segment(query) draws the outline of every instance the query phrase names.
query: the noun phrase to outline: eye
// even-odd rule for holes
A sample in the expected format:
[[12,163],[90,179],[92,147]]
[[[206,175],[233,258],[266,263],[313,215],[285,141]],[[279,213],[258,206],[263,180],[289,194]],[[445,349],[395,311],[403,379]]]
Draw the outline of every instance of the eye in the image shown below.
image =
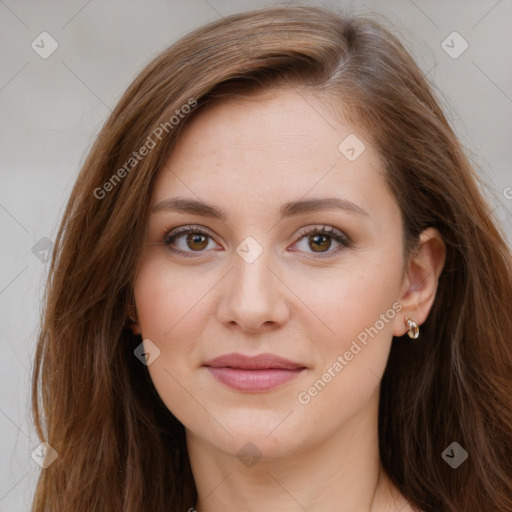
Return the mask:
[[[339,252],[342,248],[346,248],[350,246],[350,238],[342,232],[332,227],[322,226],[324,227],[312,227],[304,228],[298,233],[302,236],[295,245],[305,242],[305,244],[301,250],[308,252],[308,248],[317,254],[323,254],[313,256],[317,258],[327,257]],[[329,250],[332,246],[333,239],[337,245],[338,243],[338,249],[330,251]]]
[[[198,226],[184,226],[171,231],[165,230],[162,239],[162,243],[167,246],[168,246],[171,251],[187,257],[194,257],[196,253],[204,252],[204,249],[208,248],[209,242],[213,241],[210,233],[204,229]],[[182,243],[177,243],[179,241]]]
[[[342,232],[332,227],[322,226],[304,228],[299,231],[300,238],[294,245],[302,243],[306,243],[301,250],[306,253],[310,249],[315,253],[314,257],[318,258],[327,257],[339,252],[343,247],[346,248],[350,246],[350,239]],[[213,241],[213,237],[210,232],[199,226],[190,225],[181,227],[170,231],[166,229],[161,238],[162,243],[166,246],[173,252],[188,257],[193,257],[205,251]],[[328,250],[333,246],[333,241],[338,245],[338,249],[332,250]],[[293,252],[298,249],[292,249]]]

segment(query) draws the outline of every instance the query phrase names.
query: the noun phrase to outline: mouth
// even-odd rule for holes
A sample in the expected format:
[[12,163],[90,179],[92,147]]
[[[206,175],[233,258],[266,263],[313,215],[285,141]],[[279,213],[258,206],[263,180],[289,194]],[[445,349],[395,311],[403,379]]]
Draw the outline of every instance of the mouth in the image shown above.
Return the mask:
[[262,354],[255,356],[249,356],[234,353],[218,357],[203,364],[218,381],[231,388],[239,391],[252,392],[260,392],[272,389],[292,380],[302,373],[307,367],[302,364],[288,360],[272,354]]

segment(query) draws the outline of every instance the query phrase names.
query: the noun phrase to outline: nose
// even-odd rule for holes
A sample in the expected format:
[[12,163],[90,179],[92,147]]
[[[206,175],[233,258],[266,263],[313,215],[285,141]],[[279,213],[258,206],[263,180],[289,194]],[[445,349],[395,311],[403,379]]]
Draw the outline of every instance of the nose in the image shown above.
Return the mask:
[[237,254],[232,257],[234,266],[223,281],[222,295],[217,310],[218,320],[228,327],[238,326],[242,330],[248,332],[256,332],[264,330],[273,330],[285,324],[289,317],[289,302],[286,296],[291,293],[279,275],[266,250],[257,259],[249,263]]

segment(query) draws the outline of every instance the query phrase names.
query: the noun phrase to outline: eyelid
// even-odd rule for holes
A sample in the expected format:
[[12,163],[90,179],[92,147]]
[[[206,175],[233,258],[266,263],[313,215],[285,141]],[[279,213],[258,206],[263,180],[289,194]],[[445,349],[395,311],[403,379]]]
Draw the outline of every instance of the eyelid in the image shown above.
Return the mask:
[[199,233],[209,237],[214,242],[216,236],[206,227],[199,225],[187,225],[174,228],[165,228],[159,239],[160,243],[169,248],[172,253],[189,257],[197,257],[202,255],[200,254],[207,251],[185,251],[176,248],[172,249],[170,248],[171,242],[183,235],[189,233]]
[[301,238],[307,235],[314,233],[321,233],[334,236],[338,236],[344,239],[348,242],[350,241],[350,238],[342,231],[338,229],[333,226],[327,225],[313,225],[311,226],[307,226],[300,229],[297,233]]
[[193,232],[193,233],[198,232],[210,236],[212,239],[216,237],[216,235],[206,227],[199,225],[185,225],[183,226],[179,226],[175,228],[168,228],[164,229],[162,236],[165,239],[170,237],[175,237],[181,234]]
[[309,235],[316,234],[322,234],[328,236],[341,246],[339,248],[325,252],[313,253],[307,253],[312,254],[315,259],[327,258],[335,256],[342,250],[352,246],[352,242],[351,238],[339,229],[329,225],[318,225],[314,226],[310,226],[302,228],[298,231],[299,238],[292,244],[294,245],[298,243],[304,238]]

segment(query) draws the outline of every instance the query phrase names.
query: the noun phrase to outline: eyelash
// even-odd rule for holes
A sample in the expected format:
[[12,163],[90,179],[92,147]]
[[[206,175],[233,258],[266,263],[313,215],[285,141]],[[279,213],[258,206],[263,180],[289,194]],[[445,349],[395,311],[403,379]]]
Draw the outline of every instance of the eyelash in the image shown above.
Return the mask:
[[[190,252],[170,247],[173,242],[180,236],[184,234],[191,233],[204,235],[213,240],[213,236],[203,228],[191,225],[178,228],[174,230],[165,229],[160,238],[160,242],[167,247],[174,253],[187,257],[198,257],[203,251]],[[299,232],[300,237],[297,241],[309,235],[316,234],[327,235],[339,243],[342,247],[347,248],[351,246],[351,241],[349,237],[340,231],[334,228],[328,229],[325,225],[320,228],[316,227],[302,228]],[[327,258],[343,250],[340,248],[324,253],[317,253],[312,257],[317,258]]]

